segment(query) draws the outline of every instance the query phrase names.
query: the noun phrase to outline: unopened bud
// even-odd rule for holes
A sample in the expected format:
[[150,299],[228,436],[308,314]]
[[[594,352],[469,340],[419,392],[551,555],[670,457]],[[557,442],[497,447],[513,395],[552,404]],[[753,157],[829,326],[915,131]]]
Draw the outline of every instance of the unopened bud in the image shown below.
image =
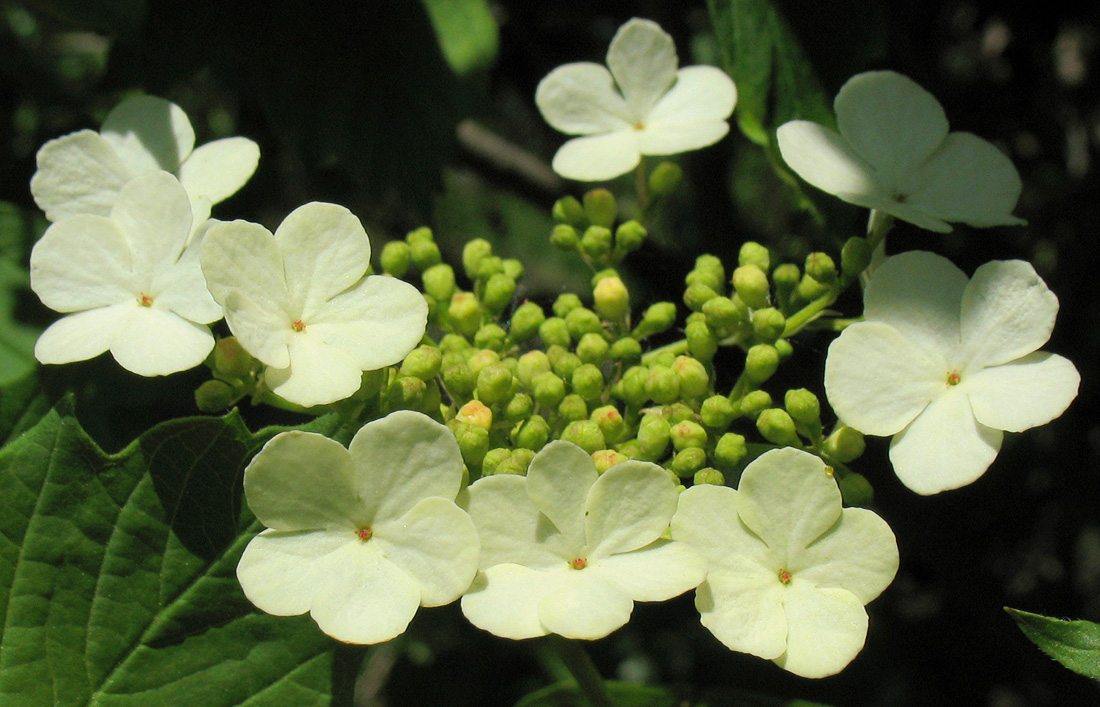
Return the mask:
[[515,343],[523,343],[534,337],[538,332],[538,328],[545,320],[545,315],[541,307],[533,302],[525,302],[514,310],[509,326],[509,338]]
[[479,302],[473,293],[465,292],[457,292],[452,295],[448,309],[448,316],[453,326],[462,334],[468,337],[472,337],[480,327],[482,310]]
[[841,250],[841,269],[846,278],[853,279],[869,266],[872,256],[872,250],[868,241],[864,238],[856,236],[848,239]]
[[615,197],[609,190],[602,188],[589,190],[583,197],[583,205],[585,213],[592,224],[606,228],[610,228],[614,223],[618,214],[618,209]]
[[474,345],[479,348],[493,350],[499,352],[503,350],[507,342],[507,335],[503,328],[495,323],[491,322],[481,326],[474,336]]
[[770,287],[767,274],[758,265],[744,265],[739,267],[733,272],[732,283],[734,288],[741,300],[752,309],[768,307],[770,299]]
[[745,439],[742,435],[734,433],[725,433],[718,439],[712,456],[719,469],[732,470],[747,456],[747,444]]
[[689,350],[693,357],[702,361],[710,361],[718,350],[718,340],[713,330],[703,321],[694,321],[685,326],[685,338],[688,344]]
[[615,450],[604,449],[598,450],[591,455],[599,474],[603,473],[613,466],[628,460],[627,456]]
[[629,293],[623,281],[618,277],[605,277],[598,282],[593,293],[595,309],[599,316],[607,320],[618,322],[623,320],[630,312],[630,302]]
[[573,340],[578,340],[585,334],[593,332],[603,334],[603,327],[599,316],[591,310],[583,307],[579,307],[569,312],[565,317],[565,321],[569,332]]
[[772,398],[770,394],[762,390],[755,390],[748,393],[741,398],[738,407],[740,414],[754,418],[762,411],[772,407]]
[[387,395],[390,409],[407,409],[416,410],[421,408],[427,386],[424,380],[414,377],[399,376],[391,382]]
[[578,228],[585,226],[587,224],[588,218],[582,205],[579,200],[572,196],[566,196],[557,200],[552,207],[552,217],[557,222],[571,225]]
[[756,421],[758,430],[765,439],[774,444],[785,446],[796,446],[800,444],[793,419],[785,410],[778,408],[771,408],[761,412]]
[[812,301],[826,294],[830,289],[830,285],[821,282],[813,278],[807,272],[799,282],[794,295],[800,300],[806,302]]
[[563,398],[561,402],[558,406],[558,413],[562,418],[572,421],[580,420],[588,418],[588,408],[583,397],[575,393],[571,393]]
[[599,364],[607,359],[610,347],[605,338],[599,333],[590,332],[582,336],[578,342],[576,348],[576,354],[582,362],[586,363]]
[[659,302],[650,306],[644,313],[642,320],[635,328],[632,335],[635,339],[641,339],[667,330],[674,324],[676,317],[676,305],[671,302]]
[[613,394],[633,408],[639,408],[649,399],[646,390],[646,382],[648,375],[648,370],[645,366],[635,365],[627,369],[620,380],[616,383],[612,390]]
[[575,444],[590,454],[607,447],[602,433],[596,424],[586,419],[572,421],[566,426],[561,435],[561,439]]
[[471,400],[460,408],[456,414],[455,419],[459,422],[480,427],[489,431],[493,421],[493,415],[491,410],[486,404],[479,400]]
[[683,301],[688,308],[695,312],[702,312],[706,303],[720,296],[715,290],[704,284],[698,282],[688,286],[684,292]]
[[500,363],[500,356],[497,352],[490,349],[475,350],[467,359],[467,364],[475,375],[480,374],[481,370],[490,365],[496,364]]
[[532,388],[534,379],[541,374],[551,371],[551,364],[547,354],[539,350],[533,350],[523,354],[518,360],[517,365],[516,375],[522,385],[529,389]]
[[695,447],[690,447],[677,452],[669,465],[669,470],[681,478],[692,478],[697,471],[705,466],[707,459],[706,451],[701,448]]
[[481,426],[462,422],[456,419],[447,424],[458,442],[463,461],[467,466],[474,467],[482,464],[489,449],[489,433],[487,429]]
[[427,381],[437,376],[440,372],[442,364],[442,353],[438,348],[424,345],[415,349],[408,354],[402,363],[399,371],[402,375],[411,376]]
[[839,425],[824,441],[822,450],[830,458],[840,463],[848,463],[860,457],[865,450],[865,440],[863,434],[853,428],[843,425]]
[[555,345],[567,347],[571,344],[572,339],[567,325],[564,319],[556,316],[546,318],[538,328],[539,336],[543,343],[547,347]]
[[455,289],[455,275],[452,267],[444,263],[440,263],[430,267],[422,273],[422,279],[424,292],[439,301],[449,301]]
[[801,273],[797,265],[791,263],[787,263],[778,266],[772,273],[772,277],[776,290],[777,296],[780,302],[786,302],[797,287],[801,279]]
[[444,384],[453,397],[464,398],[471,395],[476,385],[476,375],[465,362],[445,366],[442,370],[442,376]]
[[494,315],[500,313],[511,304],[516,288],[516,282],[510,277],[503,273],[496,273],[489,278],[485,285],[481,300],[487,310]]
[[752,318],[753,334],[761,341],[767,343],[774,343],[782,334],[786,325],[786,319],[780,311],[772,307],[768,307],[752,312]]
[[767,344],[758,344],[751,347],[746,354],[745,373],[746,377],[758,384],[767,380],[776,372],[779,362],[779,356],[774,346]]
[[555,300],[552,306],[553,314],[558,317],[564,318],[572,311],[583,307],[583,303],[577,294],[570,292],[566,292],[559,295]]
[[480,238],[469,240],[463,247],[462,256],[463,269],[466,274],[471,280],[476,279],[480,264],[483,259],[492,255],[492,246],[487,240]]
[[645,228],[637,221],[631,220],[623,223],[615,230],[615,251],[623,255],[638,249],[644,242],[648,234]]
[[729,330],[748,320],[750,315],[747,306],[738,298],[731,299],[722,295],[705,302],[701,310],[705,316],[707,324],[713,329],[722,329]]
[[642,417],[639,423],[637,438],[639,449],[646,459],[654,460],[659,459],[663,456],[670,443],[671,423],[660,414],[650,413]]
[[702,398],[710,389],[710,378],[705,366],[700,361],[688,356],[678,356],[671,367],[678,379],[679,385],[679,395],[684,398]]
[[553,369],[556,374],[566,380],[571,379],[575,371],[582,365],[582,361],[576,354],[566,351],[556,352],[556,355],[549,355]]
[[572,390],[586,400],[597,400],[604,391],[604,380],[602,372],[596,365],[589,363],[584,363],[574,370],[571,377]]
[[754,265],[766,273],[770,270],[771,261],[769,249],[759,243],[752,241],[744,242],[739,250],[738,261],[739,266]]
[[518,393],[511,398],[504,407],[504,419],[514,422],[528,418],[533,411],[534,403],[531,397],[524,393]]
[[808,255],[805,262],[805,273],[818,282],[825,284],[829,284],[836,280],[837,274],[836,266],[832,258],[827,253],[821,252],[813,252]]
[[480,400],[491,405],[506,401],[511,391],[513,380],[512,373],[504,366],[500,364],[492,364],[482,369],[477,375],[477,395]]
[[707,434],[703,427],[697,423],[687,420],[683,420],[671,426],[670,433],[670,438],[674,448],[678,451],[692,447],[704,448],[707,441]]
[[593,410],[589,418],[599,426],[607,442],[614,444],[622,438],[627,430],[626,424],[619,410],[614,405],[606,405]]
[[232,385],[220,380],[212,379],[204,382],[196,389],[194,396],[196,405],[201,412],[208,413],[221,412],[234,403],[238,396]]
[[584,231],[581,237],[580,245],[584,254],[593,261],[602,262],[610,254],[613,243],[612,233],[609,228],[597,225],[592,225]]
[[543,408],[556,409],[565,397],[566,391],[564,381],[552,372],[548,372],[535,377],[532,392],[535,399]]
[[725,478],[721,471],[712,467],[704,467],[695,473],[693,477],[693,485],[707,484],[721,486],[725,484]]
[[611,346],[608,353],[609,357],[614,361],[626,364],[632,364],[640,360],[642,352],[641,346],[636,338],[625,336],[616,340]]
[[649,176],[648,183],[650,194],[655,198],[662,198],[670,195],[675,192],[682,182],[683,174],[682,168],[672,162],[666,160],[659,163],[653,170]]
[[676,400],[680,395],[679,380],[671,367],[657,365],[650,368],[646,379],[645,388],[648,398],[659,404],[667,404]]
[[407,242],[401,241],[390,241],[383,247],[380,258],[381,267],[385,274],[398,278],[402,277],[407,273],[411,260],[411,249]]
[[472,279],[484,282],[489,280],[493,275],[502,274],[504,270],[503,261],[500,257],[493,255],[489,255],[482,258],[478,263],[477,269]]
[[567,224],[556,224],[551,231],[550,238],[551,244],[558,248],[571,251],[577,248],[580,243],[580,236],[576,229],[572,226]]
[[730,425],[736,416],[737,410],[733,404],[725,395],[714,395],[704,400],[700,407],[699,416],[704,425],[712,429],[724,430]]
[[809,426],[820,428],[820,403],[818,397],[807,388],[788,390],[785,395],[784,403],[786,410],[796,422]]
[[[405,238],[409,244],[412,264],[422,273],[431,267],[441,262],[442,258],[439,248],[432,238],[430,230],[426,228],[421,228],[411,233]],[[412,238],[413,234],[423,234],[417,238]]]
[[213,351],[213,359],[214,369],[218,375],[226,379],[243,379],[250,376],[254,365],[254,359],[240,344],[236,337],[230,336],[217,341]]
[[511,433],[511,440],[515,446],[533,450],[540,450],[548,441],[550,434],[550,428],[548,422],[540,415],[535,415],[518,424]]

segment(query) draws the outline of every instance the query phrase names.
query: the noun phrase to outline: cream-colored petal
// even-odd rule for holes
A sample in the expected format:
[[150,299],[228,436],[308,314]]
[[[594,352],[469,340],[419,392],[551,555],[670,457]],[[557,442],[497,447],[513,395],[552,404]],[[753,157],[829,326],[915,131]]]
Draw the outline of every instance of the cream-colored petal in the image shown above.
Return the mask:
[[613,132],[585,137],[575,138],[565,143],[557,152],[552,162],[552,169],[563,177],[580,181],[602,181],[609,180],[631,171],[640,163],[641,155],[638,146],[637,131],[631,128],[625,128]]
[[737,512],[737,491],[728,487],[703,484],[687,489],[679,494],[678,508],[671,524],[672,539],[685,543],[706,558],[713,568],[723,568],[732,562],[738,568],[747,560],[760,566],[769,566],[773,561],[773,555],[761,539],[750,531],[740,519]]
[[647,19],[633,18],[621,26],[611,41],[607,56],[607,64],[634,116],[644,120],[652,108],[674,82],[678,66],[678,60],[673,39],[656,23]]
[[592,135],[630,128],[637,120],[615,88],[612,76],[604,66],[593,63],[583,62],[569,64],[556,68],[541,81],[536,90],[535,101],[545,120],[556,129],[569,135]]
[[701,622],[719,641],[732,650],[751,654],[766,659],[775,659],[785,652],[788,629],[786,616],[783,610],[783,597],[785,588],[778,579],[778,574],[755,564],[737,562],[712,571],[696,592],[695,606],[700,613]]
[[246,597],[261,610],[277,616],[291,616],[309,612],[319,588],[331,581],[328,557],[342,548],[360,540],[351,533],[312,531],[288,532],[265,530],[251,540],[244,550],[235,572]]
[[50,221],[56,222],[73,215],[82,214],[108,216],[119,191],[133,175],[104,137],[90,130],[83,130],[48,142],[37,152],[37,170],[31,180],[30,189],[37,205],[43,210]]
[[787,648],[784,654],[775,659],[777,665],[801,677],[820,678],[838,673],[851,662],[863,647],[866,639],[868,620],[863,604],[850,592],[840,589],[822,589],[800,582],[796,578],[787,588],[783,603],[788,625]]
[[129,245],[133,270],[144,288],[159,270],[172,267],[179,259],[191,236],[192,216],[191,203],[185,190],[175,177],[165,171],[155,171],[132,179],[122,188],[111,212],[111,218],[126,238]]
[[282,256],[286,283],[292,302],[300,306],[303,318],[307,320],[322,309],[325,303],[361,280],[370,264],[370,242],[359,220],[346,208],[335,204],[312,202],[292,211],[275,232],[275,238]]
[[597,480],[598,474],[594,463],[588,453],[573,443],[557,440],[549,443],[532,459],[527,472],[527,491],[534,506],[550,520],[571,547],[583,547],[585,543],[585,518],[590,490]]
[[128,241],[112,221],[101,216],[79,215],[58,222],[49,227],[33,248],[30,257],[30,286],[46,306],[57,311],[66,313],[138,301],[141,292],[133,273]]
[[600,573],[587,569],[569,570],[561,585],[553,591],[546,593],[538,603],[538,612],[541,623],[550,631],[570,639],[593,640],[601,638],[620,628],[628,622],[633,608],[633,601],[623,588],[604,579]]
[[950,361],[960,346],[962,339],[959,321],[962,303],[968,280],[965,274],[949,260],[937,254],[925,251],[909,251],[891,257],[876,268],[866,288],[864,314],[866,320],[887,323],[931,356],[937,353]]
[[661,539],[641,549],[595,560],[589,563],[589,568],[596,572],[605,580],[621,588],[635,601],[664,601],[696,587],[706,578],[708,565],[705,559],[685,543]]
[[960,385],[968,396],[975,416],[981,424],[999,430],[1018,432],[1048,423],[1061,415],[1077,395],[1080,383],[1080,374],[1070,361],[1060,356],[1043,352],[1037,352],[1005,364],[984,369],[965,376]]
[[677,507],[677,488],[668,472],[658,465],[643,461],[629,460],[613,466],[598,477],[589,490],[585,507],[584,522],[589,558],[605,557],[637,550],[654,542],[665,532]]
[[[344,352],[325,343],[307,331],[292,333],[287,346],[291,365],[286,368],[265,368],[264,378],[266,385],[276,394],[290,402],[307,407],[332,403],[347,398],[358,390],[361,384],[362,372],[353,359]],[[230,312],[227,308],[227,321]]]
[[728,120],[736,104],[737,92],[734,83],[724,71],[712,66],[693,66],[680,69],[676,74],[675,83],[656,103],[646,117],[646,125],[661,123],[685,123],[724,122]]
[[963,347],[959,363],[967,369],[994,366],[1010,362],[1035,351],[1046,343],[1053,329],[1059,305],[1056,295],[1050,291],[1031,265],[1024,260],[988,262],[978,268],[963,293],[960,316]]
[[192,198],[201,197],[213,204],[220,202],[236,193],[249,179],[256,170],[260,154],[258,145],[250,139],[239,137],[230,137],[206,143],[195,150],[180,166],[178,171],[179,179]]
[[165,375],[190,369],[200,365],[213,348],[214,340],[208,327],[190,322],[175,314],[154,306],[149,307],[137,306],[129,309],[126,321],[116,328],[111,337],[110,350],[115,359],[123,368],[143,376],[154,376]]
[[527,492],[527,481],[525,477],[514,475],[495,475],[478,479],[469,488],[467,509],[477,529],[481,542],[480,568],[485,569],[501,564],[512,563],[539,570],[559,568],[577,556],[584,549],[581,544],[569,545],[545,515],[541,514],[531,501]]
[[473,584],[461,600],[461,611],[472,624],[499,637],[517,640],[547,635],[549,631],[539,619],[539,605],[545,596],[562,588],[574,571],[563,563],[558,570],[536,570],[515,564],[499,564],[480,572],[475,579]]
[[194,132],[187,116],[179,106],[157,96],[140,95],[125,100],[109,112],[101,127],[100,133],[111,146],[133,174],[138,175],[157,170],[174,172],[191,153],[195,140]]
[[63,317],[46,328],[36,342],[34,352],[38,361],[47,364],[61,364],[90,359],[107,351],[116,329],[127,321],[131,309],[137,307],[136,303],[127,302],[91,309]]
[[895,536],[885,521],[872,511],[859,508],[845,508],[839,521],[806,548],[792,553],[786,568],[794,577],[807,581],[820,588],[835,588],[850,591],[865,605],[876,597],[894,580],[899,564],[899,555]]
[[804,180],[816,187],[845,201],[870,208],[879,208],[890,203],[892,185],[884,181],[873,167],[851,149],[837,132],[812,122],[799,120],[787,122],[777,129],[777,143],[784,161]]

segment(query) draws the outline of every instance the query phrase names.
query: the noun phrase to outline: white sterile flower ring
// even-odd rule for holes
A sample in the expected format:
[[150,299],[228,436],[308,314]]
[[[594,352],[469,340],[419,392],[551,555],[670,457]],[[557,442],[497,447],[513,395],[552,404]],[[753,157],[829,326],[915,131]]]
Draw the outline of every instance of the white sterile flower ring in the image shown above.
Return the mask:
[[891,583],[900,563],[895,537],[886,523],[871,510],[842,507],[841,494],[828,468],[816,455],[786,447],[764,453],[745,468],[737,489],[712,485],[697,485],[683,492],[671,526],[673,539],[690,545],[710,561],[709,573],[695,594],[703,625],[730,649],[772,660],[781,667],[803,677],[818,678],[838,673],[858,654],[865,642],[868,620],[864,607]]
[[247,598],[264,612],[285,617],[309,612],[323,632],[343,642],[371,644],[392,639],[403,632],[420,606],[440,606],[456,600],[469,586],[476,572],[479,543],[471,518],[453,502],[461,487],[463,462],[456,440],[446,427],[417,412],[399,411],[361,427],[348,448],[319,434],[296,431],[281,433],[267,443],[245,470],[244,485],[248,507],[267,528],[249,542],[237,566],[237,577]]
[[1077,395],[1080,377],[1072,362],[1060,356],[1038,351],[1050,337],[1058,309],[1058,299],[1025,261],[994,261],[980,266],[971,279],[948,260],[931,252],[911,251],[888,258],[873,274],[865,292],[864,321],[849,325],[828,349],[824,383],[829,402],[844,423],[866,434],[892,437],[889,456],[899,480],[917,493],[930,494],[967,485],[981,476],[995,459],[1005,431],[1018,432],[1049,422],[1061,415]]
[[664,601],[697,586],[705,574],[705,562],[685,544],[661,538],[676,508],[677,489],[668,472],[654,464],[632,460],[618,464],[599,475],[590,456],[581,448],[566,441],[553,441],[533,458],[527,476],[497,475],[480,479],[470,486],[468,509],[481,537],[482,551],[477,579],[461,603],[463,613],[476,626],[503,638],[522,639],[555,633],[572,639],[600,639],[628,622],[635,601]]
[[364,276],[370,263],[370,241],[358,218],[341,205],[313,202],[300,207],[287,216],[274,235],[258,224],[241,221],[214,224],[206,234],[201,255],[202,268],[214,298],[225,308],[226,321],[242,347],[265,365],[264,382],[276,394],[293,403],[308,406],[331,403],[349,397],[360,387],[362,372],[398,363],[420,342],[426,327],[428,307],[423,295],[412,285],[388,276]]
[[855,75],[841,88],[834,103],[839,132],[809,121],[791,121],[777,128],[778,149],[789,166],[808,183],[847,202],[882,211],[926,229],[939,232],[951,232],[950,222],[961,222],[978,227],[1026,224],[1012,213],[1021,191],[1021,181],[1012,161],[993,144],[968,132],[948,132],[948,122],[940,102],[909,78],[891,71],[876,71]]
[[632,170],[644,155],[670,155],[711,145],[728,133],[728,121],[736,102],[736,89],[731,79],[722,70],[707,66],[679,67],[673,39],[653,21],[635,18],[622,25],[609,45],[607,67],[587,61],[559,66],[541,81],[536,91],[536,103],[549,125],[564,133],[585,136],[568,141],[557,151],[551,167],[566,178],[584,181],[599,181],[613,178]]
[[57,364],[89,359],[109,350],[122,367],[144,376],[166,375],[200,365],[215,343],[207,325],[222,318],[222,310],[209,294],[198,260],[199,242],[191,243],[192,213],[188,196],[178,181],[167,172],[154,172],[129,181],[121,190],[107,217],[87,214],[68,217],[50,226],[33,248],[30,260],[31,287],[47,307],[68,314],[47,328],[36,343],[35,354],[40,362]]
[[37,157],[38,168],[31,182],[32,195],[49,220],[57,221],[67,216],[86,213],[106,216],[122,188],[130,179],[154,171],[163,170],[176,174],[192,201],[196,217],[194,226],[198,227],[208,214],[210,205],[222,201],[238,191],[255,171],[259,157],[258,145],[247,138],[233,137],[216,140],[194,149],[195,133],[184,111],[174,104],[158,97],[141,95],[123,101],[107,115],[99,133],[83,130],[47,142],[39,151]]

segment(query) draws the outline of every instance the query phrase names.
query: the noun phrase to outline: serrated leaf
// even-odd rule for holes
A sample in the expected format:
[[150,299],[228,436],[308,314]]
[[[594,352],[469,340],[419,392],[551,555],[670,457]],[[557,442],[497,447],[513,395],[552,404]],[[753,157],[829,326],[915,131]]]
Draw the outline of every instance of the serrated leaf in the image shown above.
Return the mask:
[[1100,624],[1082,620],[1063,620],[1005,607],[1006,611],[1013,617],[1024,634],[1044,652],[1070,670],[1094,679],[1100,680]]
[[497,24],[491,13],[487,0],[422,0],[432,24],[443,55],[454,72],[459,76],[463,76],[477,69],[486,67],[495,59],[498,47],[499,37]]
[[[332,698],[332,643],[305,617],[279,618],[258,614],[242,595],[234,569],[245,544],[260,528],[241,505],[240,474],[248,459],[277,429],[250,434],[234,411],[223,418],[186,418],[157,425],[117,455],[105,455],[81,428],[68,398],[0,452],[0,701],[7,707],[92,705],[98,707],[273,705],[330,705]],[[334,427],[333,420],[321,419],[314,426]]]

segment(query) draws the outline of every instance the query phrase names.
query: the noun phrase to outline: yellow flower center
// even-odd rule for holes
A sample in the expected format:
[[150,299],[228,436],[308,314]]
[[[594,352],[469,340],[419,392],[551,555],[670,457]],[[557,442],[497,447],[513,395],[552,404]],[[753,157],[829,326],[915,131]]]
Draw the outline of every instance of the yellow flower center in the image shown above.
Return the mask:
[[139,306],[147,307],[151,307],[153,302],[152,297],[142,292],[138,300]]
[[299,319],[292,322],[291,325],[292,330],[296,332],[300,332],[304,330],[305,324]]
[[956,371],[951,371],[947,377],[947,384],[951,386],[957,385],[960,381],[960,374]]
[[368,528],[362,528],[356,531],[356,535],[358,536],[361,541],[366,541],[372,538],[373,532],[371,528],[367,527]]
[[792,579],[792,574],[786,570],[781,568],[779,571],[778,576],[779,581],[785,585],[790,583]]
[[587,566],[587,559],[582,557],[577,557],[570,561],[570,566],[574,569],[578,570],[582,569]]

